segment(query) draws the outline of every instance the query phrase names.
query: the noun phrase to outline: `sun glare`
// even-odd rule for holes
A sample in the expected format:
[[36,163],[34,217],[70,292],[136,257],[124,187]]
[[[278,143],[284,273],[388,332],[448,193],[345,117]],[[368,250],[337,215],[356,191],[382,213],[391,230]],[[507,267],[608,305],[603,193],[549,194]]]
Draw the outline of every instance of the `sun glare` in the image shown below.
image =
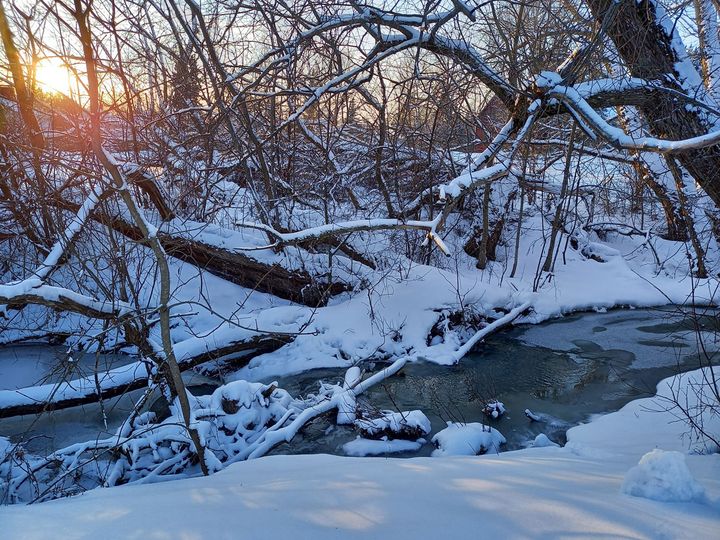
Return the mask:
[[40,60],[36,66],[36,78],[38,86],[44,91],[54,93],[60,93],[69,96],[73,93],[73,89],[72,82],[73,76],[71,72],[59,59],[51,58]]

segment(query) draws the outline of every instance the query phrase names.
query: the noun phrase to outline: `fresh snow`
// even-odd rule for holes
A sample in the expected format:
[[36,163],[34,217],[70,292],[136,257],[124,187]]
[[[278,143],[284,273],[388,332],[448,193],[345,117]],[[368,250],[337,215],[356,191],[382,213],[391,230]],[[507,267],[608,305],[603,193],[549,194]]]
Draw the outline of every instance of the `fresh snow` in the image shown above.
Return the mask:
[[[658,387],[659,397],[634,401],[621,410],[570,430],[566,448],[544,447],[484,456],[404,459],[348,458],[324,455],[276,456],[235,464],[215,475],[147,485],[97,489],[78,497],[29,506],[0,507],[3,537],[26,540],[62,537],[68,540],[107,538],[267,539],[285,537],[319,540],[334,538],[391,538],[395,540],[426,538],[466,538],[469,531],[482,531],[482,538],[630,538],[715,539],[720,528],[720,454],[687,453],[686,427],[662,407],[669,388],[685,388],[700,372],[662,381]],[[666,479],[678,493],[693,493],[690,501],[669,503],[626,494],[623,490],[654,477]],[[640,461],[641,473],[630,472]],[[687,470],[678,464],[683,456]]]
[[551,440],[543,433],[536,436],[532,443],[532,447],[537,448],[554,446],[552,447],[558,447],[559,445]]
[[667,502],[689,502],[695,500],[702,502],[704,498],[704,489],[692,476],[686,464],[685,457],[682,453],[675,451],[666,451],[655,449],[643,456],[637,466],[630,469],[626,475],[621,489],[623,493],[638,497]]
[[448,422],[448,426],[436,434],[431,440],[438,448],[432,453],[433,457],[449,456],[476,455],[488,453],[499,453],[501,445],[506,443],[505,437],[496,429],[479,423]]
[[343,444],[343,450],[346,455],[359,457],[380,455],[405,452],[413,452],[419,450],[422,445],[426,442],[423,438],[416,441],[397,439],[388,439],[386,436],[378,440],[359,437],[347,443]]

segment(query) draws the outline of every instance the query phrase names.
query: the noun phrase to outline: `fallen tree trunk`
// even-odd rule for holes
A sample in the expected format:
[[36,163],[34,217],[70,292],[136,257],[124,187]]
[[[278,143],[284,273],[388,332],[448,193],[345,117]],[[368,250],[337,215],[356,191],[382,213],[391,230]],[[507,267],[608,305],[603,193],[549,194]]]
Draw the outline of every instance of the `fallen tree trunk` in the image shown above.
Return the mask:
[[162,233],[158,233],[159,238],[168,255],[192,264],[228,281],[247,288],[267,293],[298,303],[310,306],[321,306],[326,304],[330,296],[349,290],[347,285],[340,283],[329,283],[320,281],[309,274],[301,271],[291,271],[278,264],[267,264],[235,251],[228,250],[194,240]]
[[[130,391],[148,387],[148,372],[145,362],[138,361],[111,370],[104,374],[99,374],[97,380],[92,377],[13,390],[0,390],[0,418],[4,418],[22,415],[35,414],[74,407],[120,396]],[[176,346],[179,368],[184,371],[206,362],[245,351],[254,351],[258,353],[270,352],[279,348],[292,340],[292,336],[284,334],[272,334],[256,335],[229,341],[213,349],[196,352],[192,352],[181,343]]]
[[[165,232],[159,231],[157,235],[167,255],[183,261],[240,286],[266,293],[294,302],[313,307],[325,305],[331,296],[350,290],[350,286],[338,282],[327,283],[303,271],[287,269],[278,264],[268,264],[240,252],[205,243],[199,240]],[[135,242],[143,242],[143,236],[139,228],[118,216],[113,216],[96,209],[91,216],[93,220],[112,229]],[[79,204],[60,199],[55,201],[58,206],[73,212],[78,212]]]

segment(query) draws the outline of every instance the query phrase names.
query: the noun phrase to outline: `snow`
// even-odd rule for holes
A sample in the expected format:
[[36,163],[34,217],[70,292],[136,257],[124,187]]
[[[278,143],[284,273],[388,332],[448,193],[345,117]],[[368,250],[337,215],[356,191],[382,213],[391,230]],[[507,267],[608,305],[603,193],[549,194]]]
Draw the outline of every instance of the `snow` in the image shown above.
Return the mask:
[[336,424],[341,425],[352,425],[356,420],[356,414],[357,404],[355,396],[349,393],[344,395],[339,399],[338,406],[338,411],[336,419]]
[[[406,429],[428,435],[431,425],[421,411],[383,412],[379,417],[359,417],[356,397],[371,381],[360,382],[363,362],[393,360],[385,375],[416,359],[455,364],[490,332],[511,321],[538,322],[582,309],[604,310],[618,305],[649,306],[670,303],[715,302],[715,283],[688,277],[682,244],[665,242],[648,231],[644,238],[598,237],[597,232],[577,230],[580,248],[567,250],[553,272],[539,275],[547,221],[529,208],[518,235],[520,246],[501,244],[497,260],[479,274],[462,254],[462,221],[437,232],[442,215],[430,221],[410,221],[353,215],[331,224],[311,218],[303,231],[283,233],[232,216],[240,231],[187,220],[165,222],[161,229],[230,250],[247,250],[258,261],[332,276],[356,288],[318,309],[295,305],[230,284],[173,259],[174,350],[180,362],[215,347],[236,344],[269,331],[298,336],[281,349],[256,357],[211,396],[194,401],[193,420],[212,454],[230,446],[224,436],[243,435],[232,451],[251,458],[278,442],[290,439],[307,419],[337,408],[337,423],[356,425],[365,434],[382,440],[356,439],[343,446],[352,456],[411,450],[424,442],[386,439]],[[686,536],[700,539],[718,531],[718,459],[705,440],[689,441],[697,454],[685,456],[689,440],[683,441],[668,405],[676,395],[695,409],[692,373],[661,386],[655,400],[642,400],[569,432],[569,444],[561,449],[541,433],[527,451],[495,456],[504,439],[496,429],[476,423],[451,423],[432,438],[444,460],[350,460],[325,456],[277,457],[238,464],[212,477],[143,487],[132,486],[33,508],[0,509],[4,535],[88,537],[231,536],[241,530],[251,538],[292,534],[311,537],[364,535],[373,537],[462,536],[481,523],[487,536],[567,536],[591,534],[630,537]],[[432,266],[416,264],[400,256],[383,258],[374,272],[337,254],[335,266],[327,270],[326,255],[292,247],[270,250],[264,232],[271,232],[282,245],[342,232],[392,253],[386,228],[420,229],[449,258]],[[470,44],[425,32],[427,25],[442,20],[444,14],[402,16],[368,7],[331,19],[302,37],[350,22],[382,24],[402,33],[382,37],[387,47],[371,56],[372,63],[429,40],[466,58],[480,77],[514,93]],[[598,80],[565,88],[560,74],[545,71],[535,80],[538,87],[579,114],[600,134],[620,147],[672,151],[709,145],[720,139],[718,130],[682,142],[628,136],[590,108],[585,99],[601,92],[648,84],[634,79]],[[88,198],[42,264],[29,279],[0,286],[0,299],[6,302],[28,295],[48,303],[67,301],[112,317],[133,312],[135,306],[105,302],[46,280],[98,201],[99,192]],[[80,398],[97,389],[143,381],[148,375],[145,364],[138,362],[63,384],[21,388],[12,380],[0,394],[0,406],[18,406],[56,398]],[[285,428],[258,433],[257,426],[278,426],[301,410],[286,392],[256,381],[327,365],[348,368],[343,385],[325,385],[326,401],[304,410]],[[491,182],[496,193],[506,188],[503,179],[512,174],[511,152],[481,170],[470,168],[438,189],[442,201]],[[679,60],[674,69],[682,87],[703,88],[670,17],[650,2]],[[355,66],[317,88],[283,125],[295,120],[324,94],[353,79],[370,64]],[[474,335],[446,324],[442,334],[427,340],[442,318],[459,310],[478,314],[482,324]],[[509,123],[483,155],[468,162],[485,163],[517,127]],[[75,316],[61,316],[56,327],[91,336],[98,326],[75,327]],[[280,48],[226,81],[232,83],[267,60],[289,58]],[[513,246],[521,255],[516,278],[506,275]],[[534,101],[521,134],[530,127],[541,103]],[[137,461],[140,448],[134,441],[123,447]],[[148,414],[129,427],[146,429],[152,422]],[[181,432],[176,416],[160,430]],[[658,506],[658,501],[684,501],[681,509]],[[300,126],[314,143],[324,142],[301,121]],[[709,268],[717,268],[716,245],[708,254]],[[497,419],[505,409],[497,402],[488,414]],[[455,6],[471,17],[473,8],[454,0]],[[116,168],[121,162],[103,149],[106,159]],[[138,302],[152,308],[152,292]],[[143,221],[153,237],[157,232],[154,223]],[[525,411],[529,418],[543,422],[544,416]],[[153,439],[145,456],[158,451]],[[9,444],[0,436],[0,456]],[[20,316],[33,317],[32,307]]]
[[[682,427],[657,402],[639,402],[568,432],[569,444],[561,449],[541,434],[528,450],[495,456],[503,435],[479,424],[452,424],[432,438],[444,460],[353,460],[324,456],[275,457],[236,464],[211,478],[97,491],[76,499],[42,505],[42,512],[33,508],[0,509],[0,521],[10,537],[42,537],[62,531],[66,537],[181,535],[220,538],[230,530],[247,530],[250,538],[278,534],[314,537],[363,535],[373,537],[461,536],[479,520],[497,537],[596,534],[633,537],[711,537],[719,525],[720,465],[717,455],[687,455],[682,463],[674,452],[688,450],[679,434]],[[260,394],[269,387],[253,382],[326,365],[349,368],[342,386],[336,386],[328,401],[290,424],[287,431],[273,431],[236,450],[244,458],[292,436],[307,417],[338,408],[338,421],[356,422],[356,389],[364,362],[400,359],[400,365],[420,358],[442,364],[455,363],[490,331],[510,320],[534,323],[582,309],[602,310],[621,305],[646,306],[716,301],[715,281],[688,278],[683,246],[654,236],[634,237],[578,231],[581,249],[570,249],[538,286],[534,283],[547,223],[530,208],[521,228],[517,277],[507,277],[512,243],[502,247],[485,272],[478,273],[462,252],[462,235],[451,231],[439,241],[453,256],[431,267],[398,258],[382,260],[377,273],[363,269],[353,276],[353,262],[338,273],[352,283],[366,282],[362,289],[333,298],[329,306],[314,310],[239,287],[172,259],[176,321],[173,332],[178,360],[269,331],[301,334],[279,350],[255,357],[248,366],[229,377],[236,380],[193,411],[204,440],[212,442],[212,452],[221,449],[213,428],[249,434],[248,425],[280,420],[292,408],[287,396],[276,390],[277,401],[270,402]],[[303,253],[295,247],[276,253],[267,249],[265,235],[254,229],[236,231],[188,222],[164,224],[164,228],[232,250],[250,246],[253,258],[291,268],[322,268],[324,255]],[[61,386],[0,393],[0,403],[15,404],[58,396],[77,396],[96,388],[89,378]],[[422,441],[357,439],[343,446],[349,455],[373,455],[416,450]],[[427,340],[438,321],[459,309],[480,315],[487,325],[474,335],[446,325],[443,335]],[[41,294],[52,300],[72,292],[31,279],[0,287],[0,295]],[[100,384],[128,382],[147,375],[139,362],[100,375]],[[450,197],[489,178],[487,169],[479,173],[466,172],[442,190]],[[659,485],[667,485],[675,500],[692,493],[680,507],[666,508],[657,501]],[[380,252],[387,247],[387,232],[369,231],[361,237]],[[339,222],[343,227],[377,229],[390,225],[381,219]],[[309,230],[286,241],[324,234],[333,227],[311,222]],[[76,295],[75,301],[107,310],[127,309]],[[666,405],[670,389],[660,387],[660,404]],[[238,412],[221,411],[229,400],[237,403]],[[716,252],[709,250],[709,268],[717,267]],[[693,440],[693,449],[707,453],[708,447]],[[494,193],[507,188],[500,180],[494,180]],[[569,336],[562,348],[572,348],[577,336]],[[457,457],[452,454],[474,454],[486,450],[483,457]],[[148,518],[145,508],[153,507],[155,518]],[[61,320],[70,329],[74,318]]]
[[[440,268],[401,261],[397,271],[380,267],[379,278],[368,272],[371,285],[363,291],[334,298],[329,306],[315,310],[236,286],[174,259],[170,261],[175,290],[173,300],[178,306],[192,305],[192,314],[178,318],[172,332],[178,361],[217,347],[253,338],[263,332],[292,333],[302,329],[302,334],[277,351],[254,357],[247,366],[228,376],[228,380],[271,381],[276,377],[319,367],[353,367],[369,360],[406,357],[408,361],[425,360],[441,364],[454,364],[505,318],[498,319],[498,309],[511,312],[506,316],[519,322],[539,322],[578,310],[611,308],[618,305],[651,306],[676,303],[716,301],[716,281],[693,279],[687,276],[687,261],[678,244],[653,237],[652,244],[663,264],[658,265],[647,247],[647,238],[607,234],[602,240],[594,233],[587,233],[587,245],[607,256],[603,264],[587,258],[582,251],[569,249],[550,277],[535,292],[533,282],[542,248],[542,217],[527,212],[520,239],[521,258],[515,278],[507,278],[508,257],[500,250],[498,259],[482,273],[466,268],[461,236],[449,235],[444,239],[455,256]],[[95,391],[97,382],[91,377],[59,386],[53,383],[33,388],[0,390],[0,403],[7,406],[32,404],[49,397],[74,399]],[[461,308],[486,316],[489,324],[474,336],[449,328],[439,340],[427,341],[433,327],[445,315]],[[267,241],[259,231],[244,229],[240,232],[199,224],[197,234],[207,241],[231,249],[254,242],[259,246]],[[146,366],[140,362],[99,374],[101,386],[120,385],[146,378]],[[70,294],[69,290],[25,280],[19,284],[0,286],[0,294],[24,294],[31,285],[44,294],[51,289]],[[354,397],[345,393],[339,412],[340,421],[353,423]],[[293,257],[273,254],[251,252],[265,261],[288,263]],[[78,318],[62,318],[58,329],[77,332]],[[631,348],[638,365],[659,361]],[[714,252],[709,250],[709,268],[717,263]],[[610,331],[605,336],[594,334],[593,340],[610,339]],[[612,339],[623,339],[623,332],[612,332]],[[574,335],[563,348],[573,348]],[[676,361],[669,354],[665,363]],[[199,290],[204,302],[197,303]],[[191,222],[184,225],[190,235]],[[494,192],[504,187],[495,183]]]
[[43,262],[33,273],[33,278],[40,280],[45,280],[49,275],[52,270],[59,262],[67,247],[79,233],[94,209],[97,205],[103,193],[100,187],[95,187],[87,197],[75,216],[67,226],[66,230],[62,233],[60,238],[53,246]]
[[561,84],[563,80],[561,74],[549,71],[543,71],[535,78],[535,84],[540,88],[552,88]]
[[382,411],[377,416],[370,418],[361,418],[356,420],[355,424],[367,438],[376,439],[382,436],[391,436],[401,439],[416,439],[423,435],[429,434],[431,430],[431,424],[426,415],[419,410],[402,412]]
[[541,433],[536,436],[531,446],[535,448],[550,447],[558,447],[559,445],[548,438],[545,434]]
[[[338,411],[336,421],[337,425],[351,425],[356,421],[357,401],[354,394],[347,392],[339,399],[338,406]],[[352,366],[347,370],[344,378],[343,387],[345,390],[353,388],[361,382],[362,372],[358,366]]]
[[436,434],[431,440],[438,448],[432,453],[432,457],[471,455],[478,455],[488,453],[498,453],[501,445],[505,444],[506,440],[499,431],[494,428],[478,423],[448,422],[448,427]]
[[[375,356],[380,358],[411,352],[412,358],[451,365],[482,340],[469,340],[454,332],[446,333],[443,340],[427,341],[427,337],[445,308],[449,311],[457,307],[459,297],[466,308],[489,314],[495,306],[511,310],[526,305],[533,308],[526,316],[518,316],[517,322],[539,322],[575,311],[629,305],[640,307],[664,305],[671,301],[682,305],[690,299],[692,286],[697,285],[694,298],[696,302],[711,301],[715,294],[713,282],[695,281],[683,276],[668,263],[659,275],[655,266],[637,255],[640,251],[637,238],[617,240],[611,247],[621,252],[624,257],[613,257],[604,263],[588,260],[581,253],[568,251],[566,265],[557,265],[552,281],[543,285],[538,292],[532,292],[532,281],[537,265],[536,250],[542,246],[539,225],[530,222],[523,232],[520,251],[523,255],[516,278],[510,279],[503,275],[503,261],[495,263],[482,277],[473,272],[456,272],[420,265],[409,266],[404,283],[385,278],[363,294],[355,295],[313,312],[309,327],[291,343],[272,353],[260,355],[232,376],[240,379],[262,380],[321,367],[345,367]],[[307,308],[289,306],[264,310],[261,328],[268,328],[271,320],[288,322],[284,329],[289,330],[291,320],[300,326],[310,318]],[[660,240],[656,248],[663,258],[666,245]],[[635,253],[635,261],[625,260],[628,253]],[[253,326],[253,314],[243,324]],[[681,252],[679,265],[687,263]]]
[[[215,475],[154,484],[97,489],[82,496],[37,505],[0,507],[3,536],[19,540],[61,537],[70,540],[105,538],[190,538],[218,540],[236,538],[239,530],[246,538],[391,538],[398,540],[425,538],[465,538],[481,529],[483,538],[556,538],[560,537],[713,539],[720,528],[720,455],[688,454],[682,436],[686,429],[670,412],[649,410],[656,397],[630,403],[622,410],[570,430],[567,448],[542,447],[498,454],[401,459],[353,458],[322,455],[276,456],[235,464]],[[666,479],[674,495],[682,495],[685,502],[666,502],[630,495],[622,491],[657,482],[657,478]],[[666,380],[658,386],[661,394],[678,381]],[[685,386],[700,373],[684,376],[679,383]],[[640,461],[641,473],[626,473]]]
[[494,419],[497,419],[504,415],[506,411],[505,405],[502,402],[494,400],[495,401],[489,401],[485,406],[483,411],[485,415],[490,417]]
[[702,501],[704,497],[704,490],[692,476],[688,468],[683,454],[676,451],[666,451],[655,449],[643,456],[637,466],[630,469],[626,475],[621,489],[623,493],[638,497],[667,502],[687,502],[695,500]]
[[361,457],[366,456],[382,455],[386,454],[417,451],[426,441],[422,438],[415,441],[400,439],[388,439],[386,436],[378,440],[359,437],[347,443],[343,444],[343,451],[349,456]]
[[[221,279],[173,259],[171,263],[173,279],[177,286],[173,301],[180,305],[193,302],[193,314],[182,317],[172,331],[178,361],[214,348],[253,338],[265,331],[288,333],[304,330],[291,343],[271,353],[260,355],[228,378],[261,381],[318,367],[350,367],[369,359],[393,358],[402,355],[443,364],[453,364],[483,339],[482,331],[472,338],[451,329],[440,338],[427,342],[432,328],[443,315],[463,307],[488,317],[491,331],[497,308],[517,313],[517,322],[539,322],[575,311],[629,305],[640,307],[677,303],[715,301],[715,281],[690,279],[687,275],[687,261],[676,243],[653,238],[653,247],[663,262],[659,268],[642,238],[610,234],[602,241],[593,233],[588,234],[588,246],[606,246],[604,253],[620,253],[601,263],[586,258],[581,251],[568,250],[563,265],[559,260],[551,277],[533,293],[533,281],[542,244],[541,218],[527,215],[520,240],[521,259],[515,278],[508,278],[505,258],[491,264],[484,273],[463,269],[462,248],[453,248],[463,237],[447,236],[445,240],[456,255],[447,266],[458,264],[454,270],[412,264],[400,267],[402,278],[381,268],[382,277],[363,293],[338,297],[328,306],[317,310],[295,305],[227,283]],[[49,395],[75,397],[96,389],[96,381],[91,378],[58,387],[54,385],[9,393],[0,391],[0,402],[7,404],[30,404]],[[104,384],[125,383],[145,376],[145,365],[138,363],[100,376]],[[10,287],[12,295],[24,293],[28,283],[0,286],[0,295]],[[77,330],[77,318],[63,318],[58,329]],[[230,244],[247,244],[247,230],[238,238],[230,234]],[[214,313],[196,303],[199,289]],[[206,240],[211,240],[207,228],[202,230]],[[613,333],[613,339],[622,339],[622,333]],[[212,240],[220,241],[220,231]],[[644,359],[637,352],[638,363]],[[41,285],[45,290],[56,287]]]

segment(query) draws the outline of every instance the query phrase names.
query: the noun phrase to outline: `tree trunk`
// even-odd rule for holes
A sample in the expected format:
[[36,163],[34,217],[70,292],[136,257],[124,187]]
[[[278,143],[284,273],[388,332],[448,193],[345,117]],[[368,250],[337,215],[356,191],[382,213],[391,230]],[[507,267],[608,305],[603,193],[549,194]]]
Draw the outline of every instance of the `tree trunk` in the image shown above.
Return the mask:
[[543,267],[543,271],[550,272],[553,270],[555,249],[557,241],[557,237],[561,228],[563,217],[562,217],[569,182],[571,161],[573,153],[576,128],[574,123],[570,133],[565,160],[562,184],[556,207],[551,230],[550,241],[546,258]]
[[490,195],[491,185],[485,185],[483,193],[483,201],[482,216],[483,222],[481,239],[477,255],[476,267],[481,270],[486,268],[488,259],[487,246],[488,248],[489,226],[489,217]]
[[[632,76],[652,81],[661,81],[666,86],[693,97],[704,92],[700,76],[678,46],[681,42],[671,21],[662,19],[667,17],[654,0],[588,0],[588,4],[598,22],[605,25],[608,34]],[[677,97],[668,92],[658,92],[655,99],[638,106],[648,122],[651,133],[657,137],[673,140],[684,139],[701,135],[711,130],[711,125],[703,116],[704,112],[696,107],[679,106]],[[691,150],[678,154],[679,161],[718,206],[720,206],[720,145]],[[663,27],[663,22],[671,24]]]

